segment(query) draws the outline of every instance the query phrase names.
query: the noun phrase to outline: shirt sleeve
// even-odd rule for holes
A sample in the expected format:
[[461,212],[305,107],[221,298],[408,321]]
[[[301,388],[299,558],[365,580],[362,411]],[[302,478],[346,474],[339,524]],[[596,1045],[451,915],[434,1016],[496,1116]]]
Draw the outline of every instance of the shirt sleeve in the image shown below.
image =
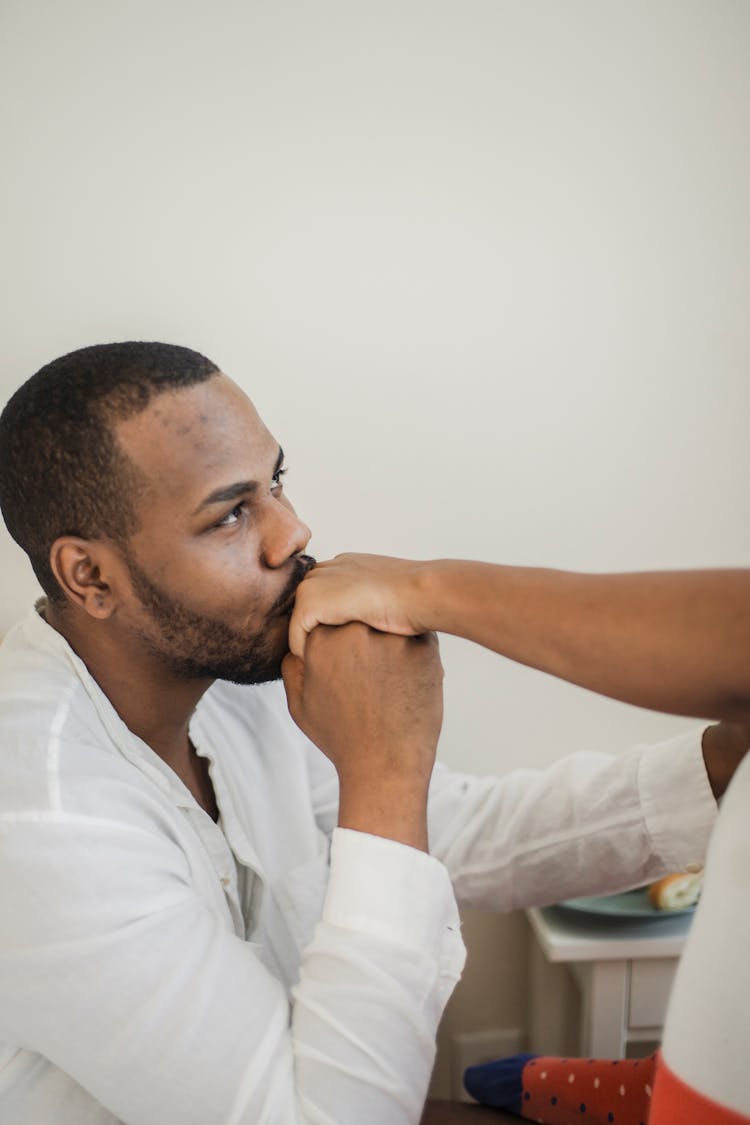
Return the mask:
[[40,813],[0,823],[0,996],[0,1039],[35,1052],[56,1065],[126,1125],[296,1125],[324,1122],[330,1125],[417,1125],[433,1064],[435,1028],[464,961],[455,901],[446,870],[435,858],[391,841],[340,830],[334,832],[330,881],[322,918],[305,953],[292,1003],[249,944],[237,937],[192,889],[185,853],[167,836],[104,819]]
[[570,897],[611,893],[646,882],[691,863],[703,863],[717,808],[703,763],[700,731],[691,731],[665,742],[636,748],[616,756],[593,753],[572,754],[544,770],[516,770],[501,778],[475,778],[437,768],[433,776],[430,798],[430,848],[449,870],[460,905],[501,911],[556,902]]

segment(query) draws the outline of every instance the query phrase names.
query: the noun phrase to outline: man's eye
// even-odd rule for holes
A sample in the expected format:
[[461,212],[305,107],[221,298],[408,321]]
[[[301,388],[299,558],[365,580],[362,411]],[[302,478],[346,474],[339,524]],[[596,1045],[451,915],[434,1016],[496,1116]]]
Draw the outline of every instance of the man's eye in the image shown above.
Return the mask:
[[288,471],[286,467],[281,467],[275,471],[272,477],[272,486],[275,488],[279,488],[283,486],[282,478]]
[[219,520],[217,522],[215,526],[222,527],[232,526],[239,522],[245,512],[247,502],[243,501],[236,505]]

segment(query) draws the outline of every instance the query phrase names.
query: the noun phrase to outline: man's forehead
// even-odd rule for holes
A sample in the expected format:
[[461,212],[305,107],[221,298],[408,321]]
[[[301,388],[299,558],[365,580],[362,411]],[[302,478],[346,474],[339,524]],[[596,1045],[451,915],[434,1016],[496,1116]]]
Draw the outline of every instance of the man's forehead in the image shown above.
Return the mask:
[[224,375],[217,375],[202,383],[162,393],[154,398],[143,411],[119,422],[115,428],[118,443],[133,463],[153,486],[166,485],[168,491],[202,491],[221,483],[227,473],[257,474],[265,470],[267,461],[275,461],[278,445],[263,423],[250,400],[239,387]]

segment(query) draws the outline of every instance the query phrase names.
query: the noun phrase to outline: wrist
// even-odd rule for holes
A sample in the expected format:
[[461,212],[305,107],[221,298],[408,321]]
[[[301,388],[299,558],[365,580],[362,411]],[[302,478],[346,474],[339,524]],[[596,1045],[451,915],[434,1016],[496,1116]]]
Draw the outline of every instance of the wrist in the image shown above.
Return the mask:
[[415,632],[419,633],[452,631],[448,626],[450,619],[450,582],[452,563],[448,560],[441,559],[416,562],[412,588],[410,592],[410,605],[412,621]]
[[390,780],[380,777],[371,780],[340,778],[340,792],[338,826],[393,840],[424,851],[428,851],[427,828],[427,795],[429,782],[421,783],[401,778]]

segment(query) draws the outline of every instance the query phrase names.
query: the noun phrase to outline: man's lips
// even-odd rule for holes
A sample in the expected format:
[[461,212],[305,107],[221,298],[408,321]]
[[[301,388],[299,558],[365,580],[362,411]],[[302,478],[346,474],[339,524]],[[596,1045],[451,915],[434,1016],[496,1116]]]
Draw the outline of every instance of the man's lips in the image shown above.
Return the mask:
[[272,607],[271,614],[282,616],[291,614],[295,601],[297,588],[306,575],[316,564],[316,560],[312,556],[300,555],[295,558],[295,568],[289,583]]
[[309,571],[315,567],[317,560],[312,556],[302,554],[297,556],[301,570],[301,576],[300,581],[304,578]]

